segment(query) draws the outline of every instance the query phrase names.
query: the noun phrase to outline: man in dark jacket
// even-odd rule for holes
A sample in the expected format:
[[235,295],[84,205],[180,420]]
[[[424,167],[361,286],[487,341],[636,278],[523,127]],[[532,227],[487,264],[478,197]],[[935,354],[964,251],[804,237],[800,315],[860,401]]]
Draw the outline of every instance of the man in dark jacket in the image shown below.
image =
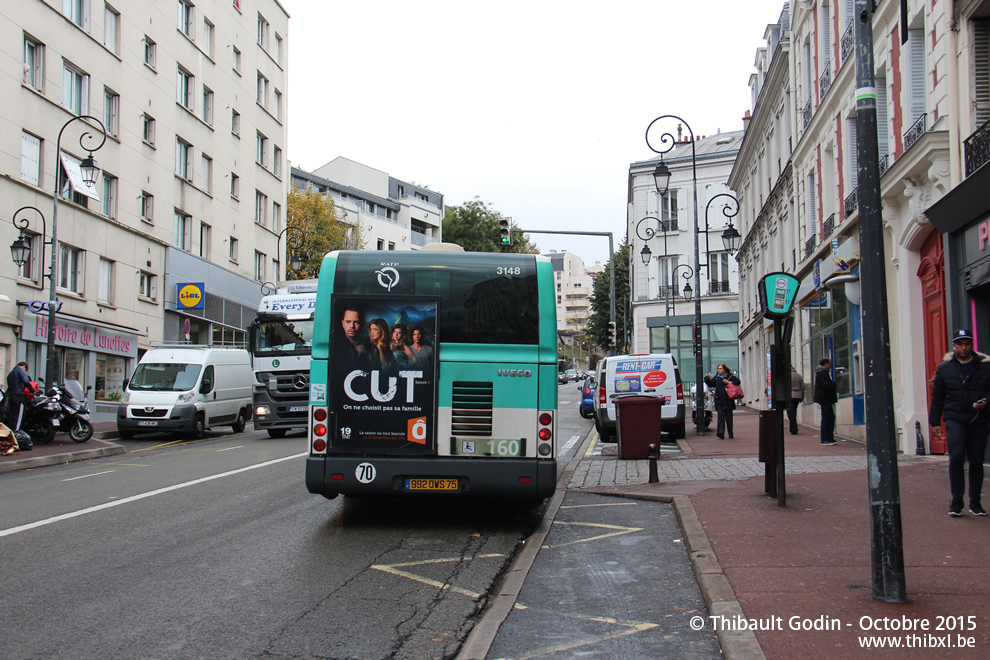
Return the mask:
[[32,388],[30,378],[27,371],[28,367],[27,363],[22,361],[17,364],[7,377],[7,386],[6,395],[9,400],[9,406],[7,412],[7,426],[14,431],[19,430],[22,422],[24,409],[26,402],[25,391],[26,387]]
[[822,445],[834,445],[835,414],[834,405],[837,401],[836,385],[831,376],[831,359],[826,357],[821,359],[815,373],[815,379],[813,395],[813,401],[819,404],[821,409],[821,419],[820,436]]
[[968,330],[960,329],[953,332],[952,351],[936,369],[932,391],[929,424],[937,428],[944,418],[949,458],[949,472],[951,496],[949,515],[955,517],[962,515],[963,497],[965,490],[964,465],[969,462],[969,510],[973,515],[982,516],[987,515],[981,505],[981,493],[984,474],[983,463],[990,426],[987,398],[990,393],[990,362],[984,356],[974,353],[972,335]]

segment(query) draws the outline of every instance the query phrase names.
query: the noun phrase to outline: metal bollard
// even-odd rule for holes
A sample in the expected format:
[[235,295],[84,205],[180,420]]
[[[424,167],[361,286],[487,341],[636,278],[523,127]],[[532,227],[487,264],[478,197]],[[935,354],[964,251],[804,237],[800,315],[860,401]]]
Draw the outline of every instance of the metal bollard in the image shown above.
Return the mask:
[[915,424],[916,428],[916,455],[922,456],[926,455],[925,445],[920,422],[916,420]]
[[648,483],[659,483],[657,461],[660,455],[660,450],[658,446],[654,444],[650,444],[648,447],[649,473]]

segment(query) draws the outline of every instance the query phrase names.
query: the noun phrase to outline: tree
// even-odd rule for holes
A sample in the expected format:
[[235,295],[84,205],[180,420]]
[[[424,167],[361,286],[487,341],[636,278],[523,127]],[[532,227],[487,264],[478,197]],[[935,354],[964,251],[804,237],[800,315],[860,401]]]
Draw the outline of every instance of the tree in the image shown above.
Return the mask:
[[[607,263],[605,269],[595,277],[590,301],[593,310],[586,326],[586,334],[599,346],[610,349],[608,326],[610,319],[610,270]],[[624,354],[628,352],[626,318],[626,306],[625,301],[629,300],[630,292],[628,275],[629,271],[629,245],[625,239],[614,254],[610,263],[614,262],[614,268],[616,281],[615,290],[616,312],[616,354]]]
[[[331,197],[322,195],[313,189],[301,190],[294,184],[288,196],[286,217],[288,230],[283,238],[286,248],[286,254],[290,256],[294,252],[302,258],[302,267],[297,273],[287,269],[287,279],[306,279],[318,277],[321,264],[326,253],[338,249],[361,249],[363,245],[359,224],[351,225],[342,221],[340,215]],[[293,231],[294,227],[304,232]]]
[[486,252],[521,253],[539,254],[539,248],[530,240],[521,233],[513,231],[513,244],[505,245],[500,243],[500,222],[504,216],[476,197],[474,199],[459,206],[447,207],[442,228],[443,241],[459,244],[467,251]]

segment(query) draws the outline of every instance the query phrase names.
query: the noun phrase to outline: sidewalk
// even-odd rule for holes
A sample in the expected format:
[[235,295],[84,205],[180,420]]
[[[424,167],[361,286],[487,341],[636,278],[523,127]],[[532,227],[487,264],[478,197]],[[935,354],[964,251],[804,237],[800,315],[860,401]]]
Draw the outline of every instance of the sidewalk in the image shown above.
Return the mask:
[[118,438],[115,422],[94,423],[94,436],[84,444],[72,441],[66,433],[57,434],[52,442],[46,445],[36,444],[31,451],[19,451],[12,454],[0,457],[0,473],[78,461],[125,453],[124,447],[106,440]]
[[[871,526],[865,445],[849,440],[822,447],[814,429],[802,427],[799,436],[785,435],[787,506],[782,508],[764,494],[763,464],[758,463],[758,413],[740,408],[735,415],[735,440],[717,440],[712,433],[700,437],[689,431],[682,455],[664,455],[657,465],[661,483],[648,484],[648,461],[621,461],[613,456],[585,456],[569,483],[570,490],[674,502],[710,615],[742,616],[769,630],[753,632],[716,630],[726,657],[772,657],[862,658],[877,653],[861,646],[861,638],[874,637],[874,644],[901,644],[896,657],[983,658],[990,650],[990,517],[949,518],[947,459],[943,456],[900,456],[899,475],[907,604],[891,604],[873,598]],[[880,630],[869,629],[870,619],[879,620]],[[913,624],[915,629],[905,633],[904,623]]]

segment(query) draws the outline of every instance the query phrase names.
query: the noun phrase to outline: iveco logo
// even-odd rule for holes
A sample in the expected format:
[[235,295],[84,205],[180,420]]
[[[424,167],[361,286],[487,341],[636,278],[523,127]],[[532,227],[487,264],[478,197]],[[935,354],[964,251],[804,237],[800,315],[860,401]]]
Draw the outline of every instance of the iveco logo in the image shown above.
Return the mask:
[[532,377],[532,371],[527,369],[526,370],[518,369],[498,369],[498,376],[519,377]]
[[298,390],[306,389],[304,388],[308,387],[309,380],[307,376],[303,374],[296,374],[293,379],[293,386]]

